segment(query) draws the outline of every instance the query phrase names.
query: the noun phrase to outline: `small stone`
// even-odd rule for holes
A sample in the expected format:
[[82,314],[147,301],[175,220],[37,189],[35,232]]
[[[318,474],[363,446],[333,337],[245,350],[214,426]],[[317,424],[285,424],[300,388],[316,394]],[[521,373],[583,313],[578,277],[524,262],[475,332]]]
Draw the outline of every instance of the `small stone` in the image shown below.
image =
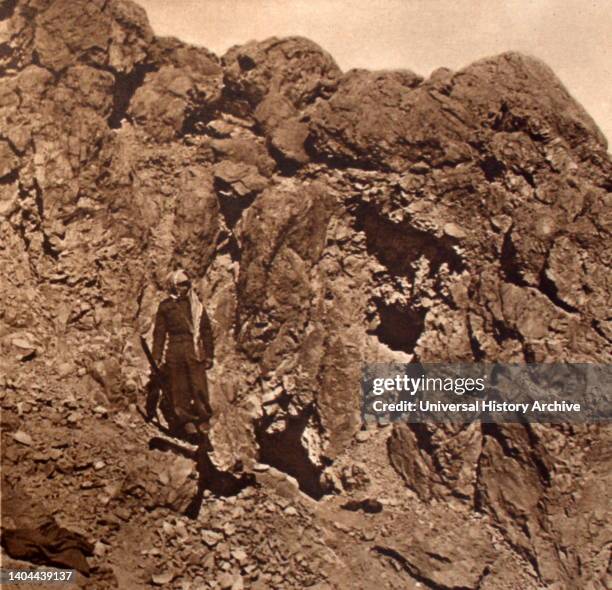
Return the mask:
[[124,508],[118,508],[115,512],[118,517],[125,521],[129,520],[131,516],[131,512],[128,509]]
[[367,431],[360,431],[356,434],[355,439],[359,442],[366,442],[370,437],[370,433]]
[[222,538],[222,534],[209,530],[203,530],[201,533],[202,541],[209,547],[214,547],[220,542]]
[[152,581],[154,585],[162,586],[170,583],[174,578],[174,574],[170,572],[165,573],[152,575]]
[[25,402],[20,402],[16,404],[17,410],[19,416],[26,414],[30,412],[32,408],[31,408],[30,404],[29,404]]
[[63,399],[61,403],[65,406],[70,409],[76,409],[78,406],[76,399],[73,393],[71,392]]
[[218,545],[217,550],[217,555],[222,559],[226,561],[230,559],[231,554],[230,553],[229,545],[226,543],[222,543]]
[[227,590],[233,587],[234,581],[234,577],[228,573],[224,573],[217,577],[217,582],[222,590]]
[[81,413],[77,412],[72,412],[67,416],[66,420],[69,424],[74,425],[75,425],[82,421],[82,417]]
[[457,224],[452,222],[444,225],[443,230],[446,235],[459,239],[464,238],[468,235],[463,228]]
[[107,552],[109,548],[109,546],[104,543],[100,541],[97,541],[94,546],[94,554],[99,557],[103,557]]
[[103,416],[107,416],[108,414],[108,410],[103,406],[99,405],[95,407],[94,407],[93,411],[96,415]]
[[247,554],[244,550],[240,549],[237,549],[233,551],[232,550],[231,554],[234,559],[241,565],[242,565],[246,562],[247,558]]
[[288,507],[284,509],[284,513],[290,516],[296,516],[298,515],[298,511],[292,506],[288,506]]
[[71,363],[63,362],[65,363],[60,363],[57,367],[57,371],[60,378],[64,378],[69,376],[73,372],[74,368],[72,364]]
[[35,342],[34,338],[30,333],[26,333],[25,335],[12,338],[11,342],[13,346],[23,349],[28,351],[35,348]]
[[253,465],[253,470],[257,472],[264,472],[269,470],[270,466],[266,464],[259,463],[255,463],[257,464]]
[[202,567],[206,570],[213,570],[215,567],[215,555],[213,552],[209,552],[204,558],[203,562],[202,563]]
[[512,218],[507,215],[498,215],[491,218],[491,223],[495,228],[504,232],[504,233],[508,231],[512,225]]
[[189,535],[189,534],[185,525],[183,522],[178,522],[175,527],[176,534],[183,539],[186,539]]
[[334,521],[333,524],[335,528],[345,533],[350,531],[350,528],[342,523],[338,521]]
[[175,535],[175,531],[174,527],[171,524],[167,522],[163,522],[162,527],[164,534],[170,537]]
[[98,461],[96,461],[93,465],[94,470],[98,471],[99,470],[103,469],[106,465],[104,461],[100,460]]
[[31,446],[33,445],[33,441],[30,435],[24,432],[19,430],[13,434],[13,439],[19,443],[27,446]]

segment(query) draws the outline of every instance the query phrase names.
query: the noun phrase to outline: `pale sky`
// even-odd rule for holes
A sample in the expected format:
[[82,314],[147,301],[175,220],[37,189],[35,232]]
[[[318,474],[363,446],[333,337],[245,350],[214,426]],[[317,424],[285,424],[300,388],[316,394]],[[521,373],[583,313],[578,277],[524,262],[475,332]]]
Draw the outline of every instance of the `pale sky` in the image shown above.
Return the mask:
[[301,35],[310,38],[331,53],[343,71],[357,67],[372,69],[408,68],[425,77],[441,65],[456,70],[478,59],[511,50],[518,50],[538,57],[550,65],[572,94],[587,109],[612,145],[612,0],[136,0],[146,9],[155,34],[175,36],[186,42],[204,46],[221,56],[232,45],[275,36]]

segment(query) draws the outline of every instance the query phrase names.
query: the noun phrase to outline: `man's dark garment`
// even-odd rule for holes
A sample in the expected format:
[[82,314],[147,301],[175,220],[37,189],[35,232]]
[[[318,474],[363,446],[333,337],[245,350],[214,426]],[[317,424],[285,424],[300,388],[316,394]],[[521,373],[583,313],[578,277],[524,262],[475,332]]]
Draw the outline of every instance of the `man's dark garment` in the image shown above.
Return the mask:
[[209,402],[206,369],[212,365],[213,353],[213,340],[211,324],[205,309],[202,310],[201,319],[197,328],[199,332],[198,347],[194,346],[191,305],[189,298],[187,296],[180,298],[169,298],[161,302],[156,317],[153,335],[153,347],[152,356],[159,367],[167,341],[165,363],[162,369],[166,376],[168,404],[162,404],[162,412],[165,408],[170,414],[171,428],[180,428],[188,422],[208,422],[212,413]]

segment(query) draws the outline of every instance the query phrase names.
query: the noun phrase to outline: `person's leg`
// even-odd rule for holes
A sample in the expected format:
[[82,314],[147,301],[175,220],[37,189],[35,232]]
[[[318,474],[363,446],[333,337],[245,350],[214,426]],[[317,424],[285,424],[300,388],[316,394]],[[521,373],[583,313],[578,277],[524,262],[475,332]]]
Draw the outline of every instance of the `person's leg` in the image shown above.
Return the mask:
[[171,401],[177,420],[177,426],[182,427],[188,422],[192,422],[197,419],[196,414],[192,408],[191,399],[191,389],[190,368],[185,358],[174,358],[170,378]]
[[158,379],[152,379],[146,384],[146,404],[145,408],[147,420],[151,421],[155,417],[161,392],[161,387]]
[[193,360],[190,363],[190,373],[191,381],[193,406],[199,417],[201,422],[208,422],[212,415],[212,411],[209,400],[209,396],[206,372],[203,363]]

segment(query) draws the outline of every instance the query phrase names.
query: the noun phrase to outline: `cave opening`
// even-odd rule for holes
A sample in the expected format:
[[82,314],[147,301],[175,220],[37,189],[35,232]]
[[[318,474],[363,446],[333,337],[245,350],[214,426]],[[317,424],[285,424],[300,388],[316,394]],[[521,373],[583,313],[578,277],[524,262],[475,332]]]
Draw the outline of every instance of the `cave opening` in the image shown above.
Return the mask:
[[267,417],[262,420],[256,430],[256,437],[260,451],[259,460],[295,478],[301,490],[316,500],[320,500],[327,491],[321,482],[321,474],[324,468],[314,465],[301,441],[302,435],[314,409],[310,406],[297,416],[288,416],[285,429],[278,432],[268,432],[268,429],[275,417]]
[[480,166],[488,182],[493,182],[498,179],[502,177],[506,169],[505,165],[494,157],[490,156],[484,159],[480,164]]
[[138,88],[143,84],[146,74],[155,71],[156,67],[151,64],[139,64],[134,67],[133,71],[126,73],[119,72],[115,73],[115,81],[112,111],[108,119],[109,127],[113,129],[120,129],[122,120],[125,118],[131,100]]
[[413,354],[414,348],[424,328],[425,311],[402,307],[395,305],[388,305],[379,301],[377,303],[378,313],[380,322],[377,328],[372,332],[379,340],[393,350],[404,352],[408,354]]

